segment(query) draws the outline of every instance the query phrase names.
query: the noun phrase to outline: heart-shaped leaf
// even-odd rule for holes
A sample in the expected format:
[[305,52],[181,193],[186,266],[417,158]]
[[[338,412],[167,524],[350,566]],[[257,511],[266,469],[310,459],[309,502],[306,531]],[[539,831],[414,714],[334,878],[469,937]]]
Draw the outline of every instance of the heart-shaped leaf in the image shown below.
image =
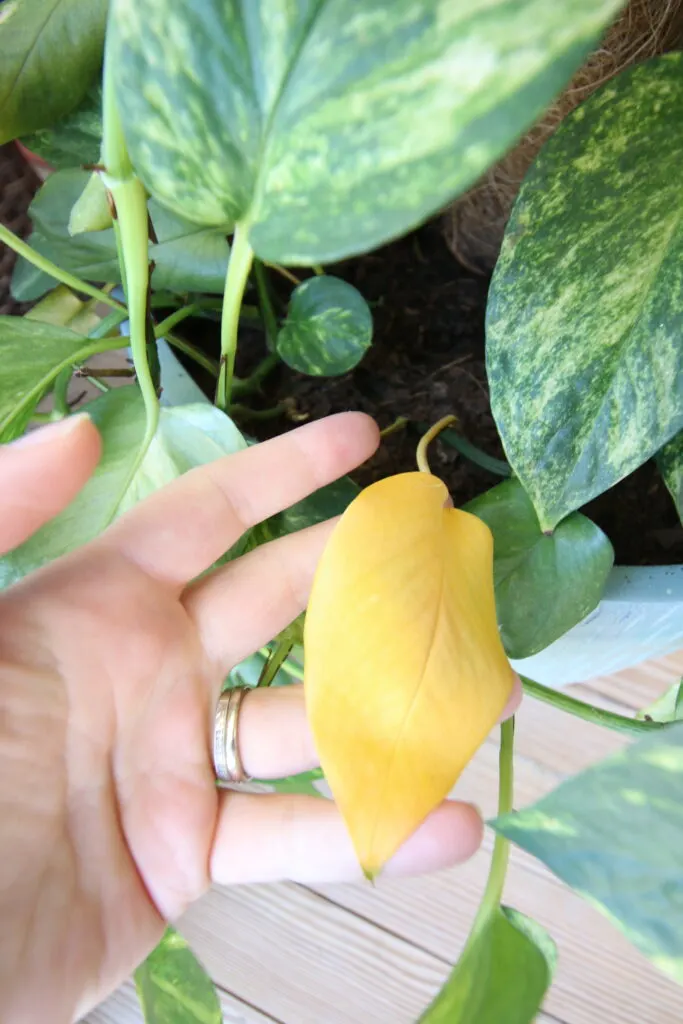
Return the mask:
[[135,972],[135,984],[146,1024],[223,1024],[223,1016],[218,994],[209,976],[192,951],[184,938],[172,928],[168,928],[162,940]]
[[553,976],[557,959],[557,950],[552,940],[541,926],[518,911],[505,907],[497,907],[475,938],[471,941],[437,997],[420,1019],[421,1024],[529,1024],[535,1020]]
[[546,864],[561,879],[605,913],[654,964],[683,983],[683,883],[681,873],[681,849],[683,845],[683,724],[677,723],[657,731],[567,781],[543,799],[520,812],[504,815],[493,822],[494,828]]
[[100,158],[102,131],[102,85],[98,79],[89,90],[78,107],[64,118],[23,138],[22,142],[31,151],[40,157],[55,169],[79,168],[85,165],[96,164]]
[[614,560],[614,552],[608,539],[599,527],[583,515],[574,513],[560,523],[551,534],[543,534],[530,499],[518,480],[508,480],[470,502],[465,508],[483,520],[491,529],[494,539],[494,570],[497,616],[505,649],[511,658],[526,658],[542,650],[579,622],[598,605]]
[[87,406],[89,412],[102,437],[103,451],[100,462],[93,476],[69,507],[22,545],[0,561],[0,590],[19,579],[34,569],[85,543],[99,534],[119,515],[151,493],[190,469],[246,447],[246,442],[232,421],[223,413],[208,403],[162,409],[157,433],[139,469],[131,481],[130,476],[144,434],[145,422],[144,405],[137,386],[125,386],[112,390]]
[[324,521],[342,514],[353,500],[358,496],[360,489],[349,477],[343,477],[320,489],[299,502],[256,527],[254,533],[259,538],[259,543],[278,538]]
[[683,347],[680,342],[683,307],[679,274],[683,259],[683,192],[680,169],[683,153],[683,53],[674,53],[638,65],[610,81],[567,117],[542,150],[522,186],[509,223],[491,287],[487,316],[487,361],[493,411],[510,464],[531,497],[544,530],[553,528],[563,517],[613,485],[657,452],[683,425]]
[[[35,227],[29,243],[39,252],[67,270],[86,280],[101,282],[121,282],[121,277],[113,230],[89,232],[72,236],[69,232],[70,213],[90,179],[87,172],[73,169],[57,172],[48,178],[34,199],[29,212]],[[224,233],[190,224],[168,211],[152,200],[149,205],[151,217],[159,239],[159,245],[150,245],[149,253],[156,265],[152,278],[153,288],[179,292],[194,291],[221,294],[224,288],[229,249]],[[14,296],[22,301],[29,301],[41,295],[55,283],[44,275],[37,275],[29,261],[18,260],[14,275],[12,288]]]
[[0,10],[0,144],[52,123],[72,111],[81,101],[101,67],[108,5],[108,0],[7,0]]
[[316,276],[300,284],[292,294],[286,319],[278,334],[276,346],[278,354],[287,365],[302,373],[318,376],[334,376],[346,373],[358,364],[371,344],[373,327],[372,314],[366,301],[357,289],[340,279],[329,276]]
[[673,499],[680,518],[683,524],[683,431],[681,431],[657,453],[656,461],[665,483]]
[[369,876],[375,875],[434,807],[449,793],[459,774],[501,714],[513,686],[513,674],[502,647],[496,624],[492,566],[493,542],[489,529],[476,516],[444,506],[448,496],[444,483],[427,473],[409,473],[384,479],[361,492],[340,519],[318,565],[305,622],[305,684],[307,709],[323,771],[351,834],[361,866]]
[[571,75],[621,4],[620,0],[567,0],[561,5],[538,0],[488,0],[483,9],[480,0],[305,0],[275,5],[224,0],[157,0],[153,3],[116,0],[108,41],[117,73],[116,86],[126,138],[136,169],[153,196],[194,222],[215,225],[245,222],[251,247],[262,259],[301,264],[327,262],[370,249],[414,226],[475,180],[536,118]]
[[[0,320],[0,443],[6,443],[22,434],[41,398],[61,370],[92,355],[94,351],[107,349],[107,342],[89,342],[80,334],[60,325],[28,318],[2,316]],[[112,342],[109,347],[115,347],[116,342]]]

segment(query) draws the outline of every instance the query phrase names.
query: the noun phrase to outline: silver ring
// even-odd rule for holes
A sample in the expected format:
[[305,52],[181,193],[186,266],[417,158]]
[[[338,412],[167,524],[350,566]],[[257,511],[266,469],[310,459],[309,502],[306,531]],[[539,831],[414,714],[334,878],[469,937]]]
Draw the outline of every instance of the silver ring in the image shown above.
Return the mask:
[[215,715],[213,746],[213,754],[215,773],[218,780],[227,783],[239,783],[249,781],[249,777],[244,771],[239,751],[238,736],[238,722],[241,705],[245,695],[252,687],[238,686],[223,692],[219,698]]

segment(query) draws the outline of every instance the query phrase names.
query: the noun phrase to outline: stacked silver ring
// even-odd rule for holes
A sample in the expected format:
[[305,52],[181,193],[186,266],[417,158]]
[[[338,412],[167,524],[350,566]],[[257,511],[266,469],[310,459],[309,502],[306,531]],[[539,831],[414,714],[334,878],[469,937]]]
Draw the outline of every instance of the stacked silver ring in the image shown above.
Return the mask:
[[229,783],[238,783],[250,780],[244,771],[239,751],[238,734],[238,722],[241,705],[244,697],[251,687],[238,686],[225,691],[220,695],[216,709],[213,745],[213,754],[215,773],[219,781]]

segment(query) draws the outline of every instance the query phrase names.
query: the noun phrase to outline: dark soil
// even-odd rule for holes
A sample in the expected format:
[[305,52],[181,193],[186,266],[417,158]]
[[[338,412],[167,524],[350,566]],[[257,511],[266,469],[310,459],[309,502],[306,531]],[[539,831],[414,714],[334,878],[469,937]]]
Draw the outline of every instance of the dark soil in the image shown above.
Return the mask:
[[[340,378],[310,378],[280,366],[268,378],[262,395],[253,403],[255,408],[270,408],[283,399],[292,399],[301,418],[315,419],[331,413],[354,409],[370,413],[383,428],[402,416],[414,423],[432,423],[451,412],[459,418],[461,434],[489,454],[503,459],[503,452],[490,410],[484,364],[484,313],[488,281],[461,268],[447,249],[438,224],[433,223],[379,251],[328,270],[356,285],[373,307],[375,330],[372,348],[356,370]],[[683,561],[683,532],[672,501],[651,462],[589,505],[585,511],[606,531],[615,548],[617,561],[623,564],[669,564]],[[446,482],[456,507],[496,484],[500,479],[470,462],[440,441],[430,446],[430,468]],[[352,475],[363,486],[389,474],[415,469],[415,449],[419,434],[415,425],[387,437],[372,460]],[[245,376],[264,355],[263,339],[246,331],[240,342],[237,373]],[[251,434],[263,439],[290,428],[292,423],[282,418],[244,423]],[[210,331],[200,331],[215,356],[216,334],[212,324]],[[285,308],[288,284],[282,281],[281,312]],[[211,380],[201,382],[210,390]]]

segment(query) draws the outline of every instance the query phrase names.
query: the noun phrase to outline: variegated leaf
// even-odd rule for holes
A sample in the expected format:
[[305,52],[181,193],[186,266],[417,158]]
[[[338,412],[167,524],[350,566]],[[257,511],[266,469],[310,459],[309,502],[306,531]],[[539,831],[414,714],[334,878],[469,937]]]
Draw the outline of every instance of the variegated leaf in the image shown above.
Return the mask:
[[656,461],[665,483],[673,499],[680,518],[683,523],[683,431],[681,431],[666,445],[658,452]]
[[115,0],[110,39],[125,135],[138,172],[154,196],[191,220],[212,225],[246,222],[253,250],[264,259],[303,264],[329,261],[372,248],[414,226],[471,183],[535,119],[570,76],[620,5],[622,0],[457,0],[271,0],[267,3],[228,0]]
[[56,123],[37,131],[21,140],[26,147],[39,156],[55,169],[72,168],[99,162],[102,132],[102,117],[101,113],[102,93],[101,83],[99,79],[91,88],[77,109]]
[[373,327],[372,316],[369,306],[358,290],[339,278],[325,275],[311,278],[299,285],[292,294],[287,315],[277,337],[277,352],[286,364],[302,373],[317,376],[334,376],[346,373],[358,364],[371,344]]
[[491,288],[487,319],[487,356],[492,405],[508,459],[533,500],[543,529],[552,529],[561,518],[604,491],[652,456],[683,426],[683,180],[683,54],[675,53],[641,64],[612,80],[568,117],[544,147],[523,184],[510,221]]

